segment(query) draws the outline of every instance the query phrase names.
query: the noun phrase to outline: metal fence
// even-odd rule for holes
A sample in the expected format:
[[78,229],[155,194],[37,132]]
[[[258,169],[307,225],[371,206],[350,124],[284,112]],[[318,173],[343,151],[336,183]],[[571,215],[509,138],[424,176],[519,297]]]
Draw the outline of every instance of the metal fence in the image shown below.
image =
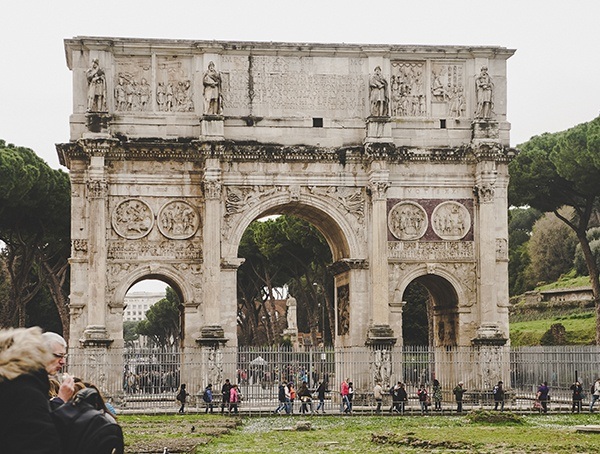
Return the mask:
[[[207,364],[206,356],[189,357],[176,350],[127,350],[124,354],[104,353],[101,358],[77,354],[69,356],[68,371],[89,380],[89,376],[100,377],[100,387],[119,411],[170,412],[178,409],[175,396],[182,379],[187,383],[190,396],[187,405],[187,411],[208,411],[201,397],[207,383],[212,381],[215,411],[221,411],[221,385],[225,378],[238,384],[243,398],[239,411],[254,414],[271,414],[278,404],[278,388],[281,381],[293,382],[297,389],[303,381],[313,391],[323,379],[329,383],[325,407],[326,413],[338,413],[340,409],[339,387],[342,380],[349,379],[354,387],[353,408],[354,412],[371,413],[375,411],[373,388],[375,382],[380,381],[384,387],[384,410],[390,409],[391,399],[386,390],[398,381],[405,383],[409,398],[407,413],[420,413],[416,390],[422,383],[431,392],[432,381],[437,378],[442,388],[442,412],[448,413],[456,409],[452,390],[459,381],[464,381],[467,389],[463,406],[464,410],[494,407],[492,389],[498,380],[503,380],[506,393],[505,410],[532,411],[537,387],[546,380],[551,390],[551,411],[567,412],[571,410],[571,385],[577,378],[583,385],[587,397],[583,405],[589,403],[589,387],[600,374],[600,346],[526,347],[496,347],[492,354],[477,347],[430,348],[405,346],[384,350],[365,348],[315,348],[299,352],[284,348],[222,348],[218,366]],[[121,377],[103,377],[98,367]],[[211,381],[207,369],[219,368]],[[294,412],[299,413],[300,405],[296,401]]]

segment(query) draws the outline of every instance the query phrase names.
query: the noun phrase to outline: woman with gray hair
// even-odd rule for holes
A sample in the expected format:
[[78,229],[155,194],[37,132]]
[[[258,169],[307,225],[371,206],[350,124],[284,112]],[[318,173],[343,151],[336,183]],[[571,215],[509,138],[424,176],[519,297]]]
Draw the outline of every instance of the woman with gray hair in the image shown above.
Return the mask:
[[46,365],[51,361],[52,353],[47,349],[40,327],[25,329],[14,329],[0,330],[0,401],[2,405],[0,415],[0,438],[3,452],[17,453],[54,454],[63,452],[55,425],[51,417],[48,397],[49,383]]

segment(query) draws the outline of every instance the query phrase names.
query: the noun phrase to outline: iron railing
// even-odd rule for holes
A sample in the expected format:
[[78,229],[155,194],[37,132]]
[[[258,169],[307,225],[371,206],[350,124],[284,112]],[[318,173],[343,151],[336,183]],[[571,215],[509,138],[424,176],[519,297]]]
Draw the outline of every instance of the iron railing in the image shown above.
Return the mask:
[[[589,404],[589,387],[600,374],[600,346],[522,347],[497,347],[492,357],[484,356],[479,347],[453,347],[439,348],[404,346],[379,351],[368,348],[314,348],[302,351],[293,351],[287,348],[223,348],[221,352],[219,382],[212,383],[216,411],[220,411],[221,385],[225,378],[239,385],[243,398],[240,410],[247,413],[258,414],[272,413],[278,404],[278,386],[282,380],[293,382],[297,387],[304,381],[312,391],[324,379],[330,384],[324,411],[336,414],[340,409],[339,387],[342,380],[348,379],[354,383],[354,411],[371,413],[375,411],[373,388],[375,381],[381,381],[384,388],[384,410],[390,409],[391,399],[386,390],[399,380],[405,383],[409,398],[407,412],[421,412],[415,391],[423,383],[431,393],[433,379],[439,380],[442,391],[442,412],[449,412],[456,409],[452,390],[459,381],[465,381],[468,388],[463,406],[464,410],[494,407],[492,389],[497,379],[503,379],[506,395],[505,409],[531,411],[537,388],[545,380],[551,390],[551,411],[571,411],[571,384],[577,379],[583,384],[585,393],[584,407]],[[120,379],[102,380],[101,389],[119,411],[168,412],[178,410],[175,395],[182,379],[182,361],[186,362],[184,381],[192,384],[187,408],[191,411],[206,411],[206,406],[200,397],[208,383],[205,358],[201,356],[191,360],[178,350],[137,349],[118,353],[105,352],[100,360],[78,353],[69,356],[67,370],[88,380],[87,374],[98,377],[98,361],[109,374],[121,374]],[[295,413],[301,406],[295,402]]]

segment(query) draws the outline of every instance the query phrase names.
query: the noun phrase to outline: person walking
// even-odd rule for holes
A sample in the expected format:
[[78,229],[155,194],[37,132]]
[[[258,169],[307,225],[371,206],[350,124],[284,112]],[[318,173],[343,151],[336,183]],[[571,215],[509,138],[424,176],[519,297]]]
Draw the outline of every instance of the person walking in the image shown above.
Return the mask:
[[302,381],[300,388],[298,392],[298,396],[301,401],[301,414],[306,414],[310,409],[310,413],[313,414],[312,398],[312,394],[309,389],[306,382]]
[[278,399],[279,403],[278,407],[274,410],[274,414],[280,414],[280,410],[284,410],[289,413],[288,405],[289,399],[285,396],[289,395],[289,391],[286,390],[288,384],[284,381],[282,381],[279,386],[278,391]]
[[237,384],[233,384],[230,390],[229,407],[229,413],[233,412],[233,413],[237,415],[238,413],[238,405],[240,400],[240,396],[239,389]]
[[541,407],[540,411],[546,414],[548,410],[549,392],[549,388],[545,380],[538,388],[536,398],[539,402]]
[[205,389],[203,395],[203,400],[206,404],[205,413],[209,413],[207,412],[213,413],[213,399],[212,388],[212,384],[209,383]]
[[457,413],[462,413],[463,409],[463,397],[466,390],[464,387],[464,384],[461,380],[453,390],[453,394],[454,394],[457,406]]
[[441,407],[442,397],[442,391],[440,383],[437,379],[433,379],[432,391],[434,403],[434,411],[442,411],[442,405]]
[[428,403],[429,397],[427,389],[424,384],[420,384],[420,385],[417,391],[417,395],[420,405],[421,414],[423,415],[427,413],[428,411]]
[[180,402],[180,406],[179,413],[183,414],[185,410],[185,405],[187,398],[189,394],[186,389],[186,384],[181,384],[179,391],[176,396],[176,401]]
[[288,402],[289,413],[292,414],[294,413],[294,402],[297,396],[297,393],[294,387],[293,381],[292,383],[291,380],[288,384],[289,394],[289,404]]
[[353,383],[352,382],[348,382],[348,391],[347,400],[348,404],[345,413],[350,414],[352,414],[352,406],[354,391]]
[[328,385],[328,384],[324,379],[319,385],[316,391],[319,402],[316,409],[317,414],[320,408],[322,412],[324,415],[325,411],[324,405],[325,401],[325,395],[327,391]]
[[578,381],[577,381],[571,385],[570,388],[572,391],[572,413],[580,413],[582,409],[583,391],[582,384]]
[[590,390],[591,396],[590,407],[590,414],[591,412],[592,414],[594,405],[596,402],[600,397],[600,378],[598,378],[594,383],[591,388]]
[[494,387],[493,392],[495,406],[494,404],[494,410],[498,410],[498,406],[500,405],[500,411],[504,411],[504,401],[505,393],[503,387],[503,382],[499,381],[497,385]]
[[378,380],[375,385],[373,389],[374,399],[376,403],[376,411],[375,409],[376,414],[381,414],[381,410],[383,397],[383,389],[380,382]]
[[224,409],[227,408],[229,412],[230,391],[232,386],[229,379],[226,379],[222,387],[221,391],[222,395],[221,412],[222,415],[224,413]]
[[340,386],[340,392],[341,400],[340,409],[340,413],[345,413],[349,406],[348,396],[349,390],[349,384],[348,386],[349,379],[347,378],[343,380]]

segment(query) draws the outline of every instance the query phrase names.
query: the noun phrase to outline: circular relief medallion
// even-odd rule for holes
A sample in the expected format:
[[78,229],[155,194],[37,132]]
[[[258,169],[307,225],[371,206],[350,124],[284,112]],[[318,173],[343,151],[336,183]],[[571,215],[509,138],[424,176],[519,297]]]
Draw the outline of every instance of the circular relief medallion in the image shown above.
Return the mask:
[[463,238],[469,232],[471,225],[471,217],[467,208],[460,203],[453,201],[448,201],[440,204],[433,210],[432,217],[432,226],[434,231],[441,239],[448,240],[458,240]]
[[200,219],[195,209],[187,203],[182,201],[172,201],[164,205],[161,209],[158,216],[158,225],[159,229],[164,236],[171,239],[187,239],[194,235],[198,230],[200,223]]
[[395,205],[390,211],[388,218],[388,226],[393,235],[400,240],[413,240],[421,238],[426,232],[428,225],[427,215],[423,207],[417,203],[413,202],[402,202]]
[[154,219],[153,213],[149,205],[141,200],[137,199],[129,199],[120,203],[113,212],[112,217],[112,225],[115,231],[121,236],[128,239],[138,239],[147,235],[153,227]]

